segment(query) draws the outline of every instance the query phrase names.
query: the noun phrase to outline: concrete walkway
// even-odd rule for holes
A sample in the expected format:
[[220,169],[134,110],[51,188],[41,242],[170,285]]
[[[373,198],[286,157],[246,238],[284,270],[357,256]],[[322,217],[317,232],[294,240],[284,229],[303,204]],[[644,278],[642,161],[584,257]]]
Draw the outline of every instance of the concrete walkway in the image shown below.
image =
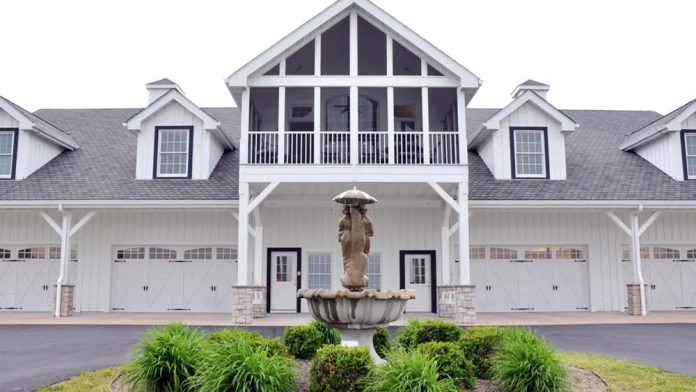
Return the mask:
[[[10,312],[0,312],[0,325],[160,325],[175,321],[180,321],[188,325],[209,326],[228,326],[232,325],[227,314],[190,313],[78,313],[71,317],[56,319],[50,313]],[[514,313],[479,313],[477,324],[482,325],[577,325],[600,324],[696,324],[696,312],[683,311],[685,312],[652,312],[647,317],[631,316],[618,312]],[[310,314],[272,314],[262,319],[254,319],[254,326],[262,326],[281,327],[291,325],[307,324],[311,319]],[[392,325],[403,325],[409,318],[436,319],[436,315],[429,313],[412,313],[408,314]]]

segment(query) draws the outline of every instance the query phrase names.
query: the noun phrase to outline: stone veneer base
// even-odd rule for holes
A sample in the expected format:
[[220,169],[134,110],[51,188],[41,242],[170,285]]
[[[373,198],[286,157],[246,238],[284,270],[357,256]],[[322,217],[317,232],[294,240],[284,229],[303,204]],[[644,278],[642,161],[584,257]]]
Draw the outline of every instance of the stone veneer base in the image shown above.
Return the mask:
[[475,295],[475,285],[449,285],[447,286],[438,286],[437,291],[438,299],[438,316],[444,318],[449,318],[458,324],[474,324],[476,320]]
[[[627,284],[627,306],[626,310],[628,315],[635,316],[641,316],[642,314],[641,310],[640,289],[640,284]],[[646,315],[649,309],[648,302],[648,292],[649,292],[647,284],[644,284],[644,288],[646,307]]]
[[266,287],[262,286],[240,286],[234,285],[231,292],[232,298],[232,310],[231,315],[233,324],[251,324],[254,318],[261,318],[266,317]]
[[[61,290],[60,313],[59,311],[60,317],[67,317],[73,315],[74,299],[74,285],[61,285]],[[53,287],[53,293],[51,305],[51,312],[55,314],[56,296],[57,287],[55,284]]]

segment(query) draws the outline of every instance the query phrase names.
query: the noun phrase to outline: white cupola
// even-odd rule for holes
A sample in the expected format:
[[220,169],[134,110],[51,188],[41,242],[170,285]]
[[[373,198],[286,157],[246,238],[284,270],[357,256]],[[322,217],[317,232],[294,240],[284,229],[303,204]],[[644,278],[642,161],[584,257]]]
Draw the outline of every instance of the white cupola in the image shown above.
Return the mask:
[[148,105],[152,103],[159,98],[171,90],[176,90],[183,95],[185,94],[178,84],[167,78],[165,78],[146,84],[146,88],[149,94]]
[[547,94],[550,89],[549,85],[530,79],[520,84],[514,89],[512,93],[513,99],[517,98],[525,92],[528,91],[533,91],[544,99],[547,100]]

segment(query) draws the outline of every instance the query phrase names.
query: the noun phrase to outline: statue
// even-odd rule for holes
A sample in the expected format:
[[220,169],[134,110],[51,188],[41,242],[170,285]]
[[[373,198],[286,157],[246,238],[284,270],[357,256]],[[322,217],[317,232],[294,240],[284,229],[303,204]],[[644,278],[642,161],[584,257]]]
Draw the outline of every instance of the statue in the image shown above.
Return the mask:
[[370,247],[370,239],[374,234],[372,221],[367,214],[366,204],[376,203],[376,200],[364,192],[354,189],[337,196],[334,200],[344,204],[343,211],[344,216],[339,222],[338,240],[341,245],[343,261],[344,273],[341,279],[342,286],[351,291],[363,291],[368,284],[367,269]]

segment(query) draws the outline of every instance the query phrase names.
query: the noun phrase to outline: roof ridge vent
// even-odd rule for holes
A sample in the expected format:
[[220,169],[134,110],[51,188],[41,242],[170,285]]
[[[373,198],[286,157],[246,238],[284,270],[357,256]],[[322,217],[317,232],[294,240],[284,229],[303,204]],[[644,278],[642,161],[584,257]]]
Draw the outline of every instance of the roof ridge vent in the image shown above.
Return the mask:
[[522,94],[527,91],[533,91],[544,99],[547,99],[547,94],[550,89],[550,85],[545,84],[531,79],[529,79],[524,82],[520,84],[513,90],[512,95],[514,99],[518,98]]

